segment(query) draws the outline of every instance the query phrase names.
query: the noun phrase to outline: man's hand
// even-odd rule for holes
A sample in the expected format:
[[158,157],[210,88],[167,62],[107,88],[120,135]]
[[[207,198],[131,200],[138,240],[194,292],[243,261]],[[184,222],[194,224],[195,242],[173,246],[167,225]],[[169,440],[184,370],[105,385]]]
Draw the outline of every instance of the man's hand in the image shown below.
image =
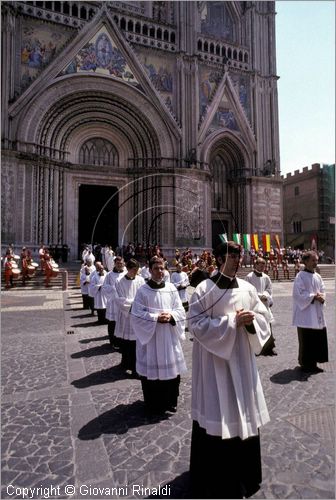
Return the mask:
[[161,323],[169,323],[171,319],[172,315],[170,313],[162,312],[161,312],[158,317],[158,322]]
[[324,294],[318,293],[314,296],[314,300],[316,300],[322,304],[325,302]]
[[245,311],[244,309],[240,309],[242,310],[237,311],[236,316],[236,323],[238,327],[247,325],[251,325],[253,321],[254,317],[254,313],[251,311]]

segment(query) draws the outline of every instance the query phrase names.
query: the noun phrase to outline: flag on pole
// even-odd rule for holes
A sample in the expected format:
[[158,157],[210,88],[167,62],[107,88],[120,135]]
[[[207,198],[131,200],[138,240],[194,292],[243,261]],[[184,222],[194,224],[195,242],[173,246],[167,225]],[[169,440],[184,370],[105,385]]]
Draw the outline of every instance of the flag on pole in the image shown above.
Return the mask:
[[222,233],[224,234],[219,234],[219,239],[220,239],[222,243],[226,243],[228,242],[227,233]]
[[251,248],[251,239],[250,234],[243,234],[243,243],[244,249],[249,251]]
[[276,235],[278,234],[274,235],[274,238],[277,246],[280,251],[280,239],[278,235]]
[[251,237],[251,243],[253,248],[257,251],[259,249],[258,234],[252,234]]
[[270,234],[263,234],[262,237],[263,244],[263,248],[264,252],[269,253],[271,249],[271,241]]
[[241,237],[240,233],[233,233],[233,241],[238,244],[241,244]]

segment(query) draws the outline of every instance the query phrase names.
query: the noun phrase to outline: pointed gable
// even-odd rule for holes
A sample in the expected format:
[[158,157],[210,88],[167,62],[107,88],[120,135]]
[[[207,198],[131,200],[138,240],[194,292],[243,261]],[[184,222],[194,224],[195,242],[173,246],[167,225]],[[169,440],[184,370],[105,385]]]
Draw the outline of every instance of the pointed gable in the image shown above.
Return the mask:
[[59,74],[59,76],[75,73],[86,73],[91,72],[120,79],[132,84],[141,89],[141,87],[133,72],[127,62],[117,43],[112,38],[106,27],[102,26],[88,42],[80,49],[72,60]]
[[68,43],[64,49],[47,68],[45,68],[29,87],[10,108],[10,112],[13,117],[37,95],[41,94],[46,87],[61,78],[70,77],[74,74],[95,74],[125,82],[134,86],[150,99],[176,131],[177,120],[165,99],[156,89],[131,44],[127,42],[108,11],[104,3],[101,8],[90,22],[86,24],[73,40]]
[[208,135],[216,130],[222,129],[240,133],[249,144],[252,149],[256,147],[256,140],[250,124],[243,107],[239,94],[237,94],[229,73],[225,72],[221,81],[217,86],[215,93],[209,105],[205,115],[201,118],[201,122],[199,132],[199,141],[202,141]]

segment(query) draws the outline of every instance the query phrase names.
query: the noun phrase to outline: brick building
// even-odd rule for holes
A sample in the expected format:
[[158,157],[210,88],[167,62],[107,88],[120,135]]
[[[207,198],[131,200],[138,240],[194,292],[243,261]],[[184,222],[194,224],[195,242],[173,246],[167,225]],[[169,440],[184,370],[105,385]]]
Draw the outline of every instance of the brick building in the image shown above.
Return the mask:
[[334,258],[335,246],[335,165],[327,165],[313,164],[311,168],[304,167],[302,171],[296,170],[294,174],[290,173],[283,177],[284,234],[286,246],[302,249],[316,248],[325,252],[325,255]]

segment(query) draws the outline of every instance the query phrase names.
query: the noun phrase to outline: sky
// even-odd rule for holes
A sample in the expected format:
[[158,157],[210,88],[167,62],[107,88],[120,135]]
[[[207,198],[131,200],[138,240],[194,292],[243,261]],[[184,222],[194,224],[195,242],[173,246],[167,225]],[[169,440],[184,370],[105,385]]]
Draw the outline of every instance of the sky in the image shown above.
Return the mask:
[[309,167],[314,163],[322,163],[335,164],[335,1],[324,0],[320,1],[281,0],[276,2],[276,36],[277,58],[278,92],[280,143],[280,161],[281,175],[307,166]]

